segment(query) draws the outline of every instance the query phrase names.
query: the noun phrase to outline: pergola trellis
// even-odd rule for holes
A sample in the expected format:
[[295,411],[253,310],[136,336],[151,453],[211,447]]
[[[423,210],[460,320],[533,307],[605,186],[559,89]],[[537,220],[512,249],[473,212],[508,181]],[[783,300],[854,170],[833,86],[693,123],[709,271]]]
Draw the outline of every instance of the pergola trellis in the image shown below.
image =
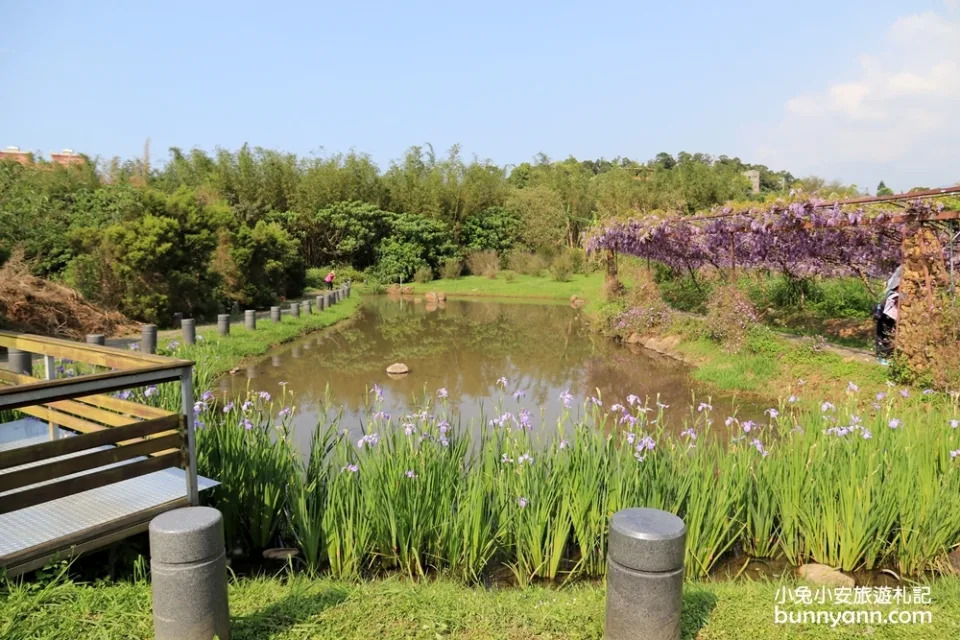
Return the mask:
[[813,200],[774,204],[762,209],[735,210],[730,208],[696,216],[670,215],[610,221],[598,228],[586,243],[588,251],[606,251],[609,275],[616,276],[616,253],[656,260],[675,268],[692,272],[706,265],[733,273],[739,268],[756,268],[782,271],[792,275],[857,275],[863,278],[888,276],[899,264],[904,266],[901,315],[898,332],[898,350],[910,351],[907,357],[923,370],[926,362],[935,357],[936,346],[921,337],[926,325],[937,320],[942,310],[942,292],[954,293],[955,249],[960,211],[946,207],[940,198],[960,193],[960,186],[881,196],[832,201]]

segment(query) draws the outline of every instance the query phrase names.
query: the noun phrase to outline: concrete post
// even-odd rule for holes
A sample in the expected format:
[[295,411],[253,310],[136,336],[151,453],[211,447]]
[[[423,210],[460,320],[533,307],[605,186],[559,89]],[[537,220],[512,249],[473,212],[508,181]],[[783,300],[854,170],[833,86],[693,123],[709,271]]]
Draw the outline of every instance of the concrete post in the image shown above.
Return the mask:
[[307,315],[311,315],[313,312],[312,305],[312,301],[308,300],[307,300],[302,303],[302,306],[304,306],[304,313]]
[[217,330],[219,335],[224,336],[229,335],[230,331],[230,325],[231,323],[229,314],[218,314],[217,319]]
[[325,293],[320,295],[316,296],[316,307],[318,312],[322,312],[326,307],[326,297]]
[[245,328],[249,330],[255,330],[256,328],[257,315],[255,310],[244,310],[244,316]]
[[155,354],[157,346],[157,326],[153,324],[147,324],[142,326],[140,348],[141,352],[149,354]]
[[183,318],[183,312],[175,312],[173,315],[173,328],[180,328]]
[[290,313],[291,317],[296,318],[300,317],[300,307],[299,303],[290,303]]
[[187,507],[166,512],[153,519],[149,526],[149,535],[155,636],[157,640],[210,640],[215,636],[221,640],[230,640],[230,630],[223,520],[219,511],[209,507]]
[[686,529],[684,522],[677,516],[660,510],[645,508],[631,508],[616,512],[611,519],[609,536],[605,628],[605,640],[679,640],[681,631],[682,588]]
[[271,306],[270,311],[270,317],[273,322],[281,322],[281,307],[277,306]]
[[182,337],[184,345],[193,345],[196,341],[196,337],[195,320],[191,318],[185,318],[181,321]]
[[349,299],[351,293],[352,281],[348,279],[345,284],[346,295]]
[[106,338],[104,334],[87,334],[85,338],[86,343],[88,344],[104,346]]
[[8,367],[11,372],[23,374],[28,376],[32,376],[32,354],[15,348],[8,348]]

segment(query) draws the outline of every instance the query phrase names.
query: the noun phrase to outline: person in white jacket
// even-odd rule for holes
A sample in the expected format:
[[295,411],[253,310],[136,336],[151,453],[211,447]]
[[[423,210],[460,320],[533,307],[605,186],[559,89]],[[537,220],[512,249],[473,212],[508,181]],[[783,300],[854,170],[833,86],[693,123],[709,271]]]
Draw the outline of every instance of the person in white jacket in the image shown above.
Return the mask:
[[899,316],[899,289],[902,273],[902,265],[896,270],[887,283],[883,298],[876,306],[874,314],[876,322],[876,352],[878,360],[884,366],[889,365],[889,359],[893,353],[896,328]]

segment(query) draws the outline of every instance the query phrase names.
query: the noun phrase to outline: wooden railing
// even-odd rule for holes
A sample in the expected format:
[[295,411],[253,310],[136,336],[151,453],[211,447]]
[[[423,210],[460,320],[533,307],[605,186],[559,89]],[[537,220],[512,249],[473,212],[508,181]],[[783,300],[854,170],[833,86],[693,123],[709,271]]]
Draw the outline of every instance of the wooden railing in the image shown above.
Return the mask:
[[[49,441],[0,452],[0,514],[172,467],[187,469],[187,499],[192,504],[198,504],[195,443],[193,424],[192,362],[115,348],[44,337],[0,331],[0,346],[43,356],[46,378],[40,379],[23,372],[0,370],[0,409],[13,409],[48,422],[52,433]],[[180,413],[132,402],[106,393],[173,381],[180,381],[182,401]],[[91,373],[62,378],[56,378],[57,360],[90,365]],[[79,435],[59,440],[60,427]]]

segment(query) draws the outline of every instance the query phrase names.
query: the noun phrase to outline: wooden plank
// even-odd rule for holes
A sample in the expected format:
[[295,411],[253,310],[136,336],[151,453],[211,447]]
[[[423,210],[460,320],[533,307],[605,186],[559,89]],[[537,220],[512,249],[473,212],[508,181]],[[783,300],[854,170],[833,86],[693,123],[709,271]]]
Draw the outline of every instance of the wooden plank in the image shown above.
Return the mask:
[[84,434],[92,433],[98,431],[109,428],[101,424],[96,423],[68,414],[51,409],[45,405],[22,407],[18,410],[28,415],[50,422]]
[[50,337],[5,331],[0,331],[0,346],[12,347],[28,352],[55,356],[89,364],[113,367],[109,362],[123,363],[128,367],[140,367],[151,364],[160,365],[176,361],[181,366],[185,365],[188,361],[112,347],[97,345]]
[[130,424],[126,426],[107,429],[88,434],[41,443],[29,446],[0,451],[0,470],[97,447],[126,441],[172,430],[178,430],[180,426],[180,416],[173,415]]
[[183,367],[177,364],[162,366],[156,366],[94,374],[14,386],[0,386],[0,408],[13,409],[57,400],[70,399],[80,396],[87,396],[163,382],[179,381]]
[[[119,413],[144,418],[160,417],[173,414],[171,412],[158,408],[106,395],[99,394],[75,398],[76,401],[93,406],[112,410]],[[43,381],[41,379],[0,369],[0,383],[19,384],[30,384]]]
[[44,566],[51,559],[64,552],[92,550],[121,538],[116,537],[122,532],[142,527],[144,531],[155,516],[175,508],[188,506],[187,498],[183,497],[175,500],[79,531],[0,557],[0,567],[5,568],[8,577]]
[[164,469],[174,467],[180,464],[183,458],[178,451],[167,454],[72,478],[3,496],[0,496],[0,514],[7,513],[107,485],[138,477]]
[[153,418],[174,415],[174,413],[159,408],[105,395],[93,395],[75,398],[76,401],[95,406],[112,410],[122,414],[144,418]]
[[113,447],[78,456],[71,457],[6,473],[0,476],[0,486],[4,492],[52,480],[58,478],[135,458],[160,451],[170,452],[179,450],[184,444],[183,436],[177,432],[163,437],[140,440],[136,443],[125,446]]

